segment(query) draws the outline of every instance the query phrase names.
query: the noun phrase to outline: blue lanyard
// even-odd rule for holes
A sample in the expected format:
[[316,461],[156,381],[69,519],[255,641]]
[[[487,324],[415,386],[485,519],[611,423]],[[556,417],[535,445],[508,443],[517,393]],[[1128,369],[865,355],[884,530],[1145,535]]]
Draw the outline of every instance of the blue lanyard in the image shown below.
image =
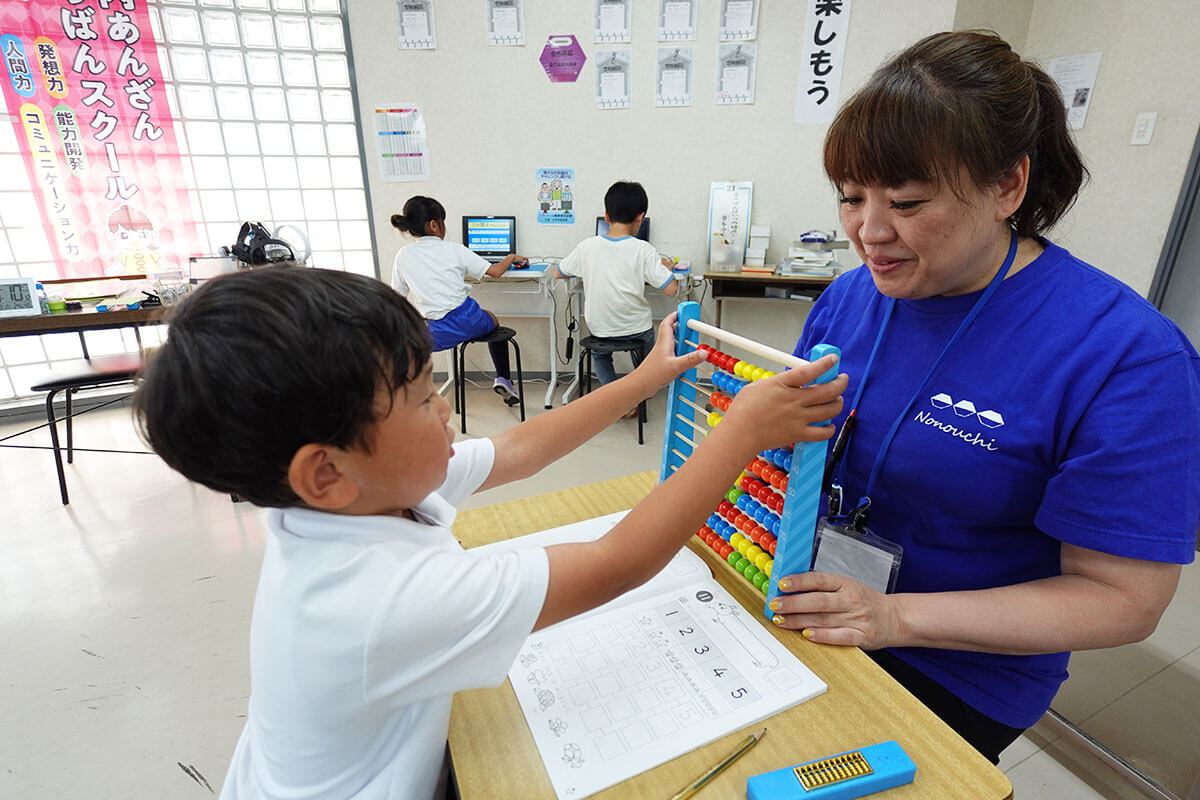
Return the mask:
[[[974,321],[1005,278],[1015,259],[1017,247],[1017,235],[1013,232],[1005,261],[942,350],[908,402],[904,406],[886,434],[874,461],[860,504],[861,508],[869,507],[871,491],[893,440],[908,412],[944,359],[949,350]],[[843,424],[847,439],[835,445],[833,458],[840,459],[856,419],[856,413],[875,359],[896,306],[896,298],[889,298],[888,305],[857,389],[850,412]],[[834,480],[834,484],[840,484],[840,473]],[[841,464],[834,464],[830,469],[837,469]]]

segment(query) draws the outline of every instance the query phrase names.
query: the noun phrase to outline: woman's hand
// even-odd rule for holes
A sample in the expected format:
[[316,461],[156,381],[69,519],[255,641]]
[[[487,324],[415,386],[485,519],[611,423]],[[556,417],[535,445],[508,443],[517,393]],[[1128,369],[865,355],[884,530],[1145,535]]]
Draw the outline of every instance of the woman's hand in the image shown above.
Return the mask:
[[770,608],[774,613],[773,622],[780,627],[801,630],[803,636],[818,643],[861,647],[866,650],[877,650],[903,641],[901,621],[892,595],[886,595],[851,578],[827,573],[810,572],[782,577],[779,584],[782,593],[770,602]]

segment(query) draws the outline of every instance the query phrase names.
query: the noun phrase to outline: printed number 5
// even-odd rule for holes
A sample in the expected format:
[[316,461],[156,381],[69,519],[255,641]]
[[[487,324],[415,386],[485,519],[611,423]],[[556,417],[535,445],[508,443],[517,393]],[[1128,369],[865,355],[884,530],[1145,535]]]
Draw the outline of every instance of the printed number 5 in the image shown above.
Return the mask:
[[744,688],[738,688],[738,689],[731,691],[730,694],[732,698],[737,699],[742,697],[748,694],[748,690]]

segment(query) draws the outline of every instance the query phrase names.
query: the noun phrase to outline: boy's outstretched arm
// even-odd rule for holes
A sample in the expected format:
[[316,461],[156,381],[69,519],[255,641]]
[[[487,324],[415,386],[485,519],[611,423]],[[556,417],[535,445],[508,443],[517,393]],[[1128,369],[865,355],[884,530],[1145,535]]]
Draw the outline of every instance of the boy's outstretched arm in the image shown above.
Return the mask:
[[842,374],[829,383],[806,386],[836,363],[834,355],[817,361],[750,384],[738,394],[728,413],[675,474],[658,486],[606,535],[593,542],[556,545],[547,548],[550,575],[546,599],[534,629],[539,629],[595,607],[643,583],[659,571],[692,536],[755,453],[762,450],[799,441],[820,441],[832,437],[834,425],[814,425],[840,414],[847,377]]
[[495,459],[492,470],[480,490],[531,476],[585,442],[667,384],[677,375],[703,361],[703,353],[696,351],[680,357],[673,356],[675,316],[673,312],[660,324],[655,346],[635,371],[619,379],[558,408],[532,418],[494,437]]

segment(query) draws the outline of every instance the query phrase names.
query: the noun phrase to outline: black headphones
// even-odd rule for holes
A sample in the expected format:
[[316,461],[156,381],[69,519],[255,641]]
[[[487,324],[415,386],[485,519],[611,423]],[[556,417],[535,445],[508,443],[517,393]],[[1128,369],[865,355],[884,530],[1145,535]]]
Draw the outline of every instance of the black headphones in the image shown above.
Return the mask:
[[292,261],[295,257],[290,245],[286,242],[272,237],[268,230],[259,222],[243,222],[237,240],[230,250],[243,263],[255,266],[282,261]]

